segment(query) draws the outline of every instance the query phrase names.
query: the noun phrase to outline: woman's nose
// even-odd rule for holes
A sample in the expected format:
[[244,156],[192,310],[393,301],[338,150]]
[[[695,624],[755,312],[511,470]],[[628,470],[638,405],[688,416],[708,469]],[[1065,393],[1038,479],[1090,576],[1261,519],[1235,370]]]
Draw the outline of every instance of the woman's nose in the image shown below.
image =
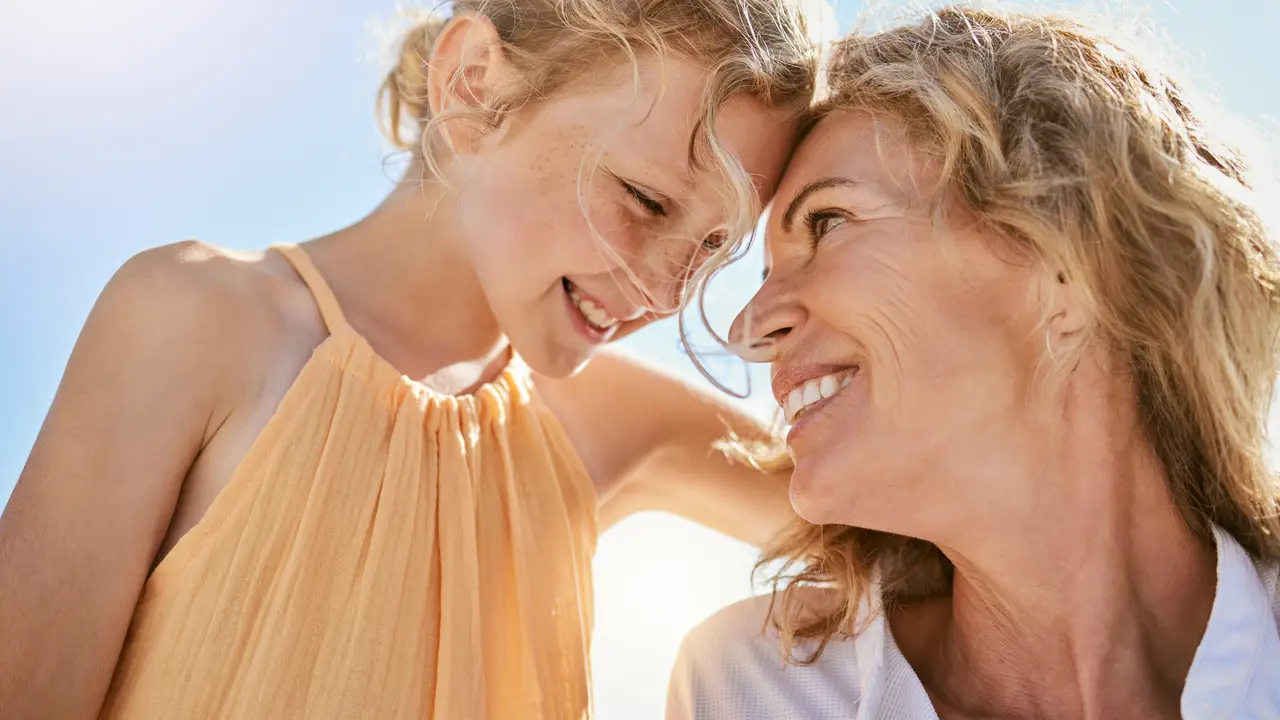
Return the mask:
[[796,331],[802,324],[806,316],[804,309],[781,293],[774,291],[767,282],[737,317],[731,327],[728,338],[730,350],[748,362],[765,363],[773,362],[788,342],[794,339]]

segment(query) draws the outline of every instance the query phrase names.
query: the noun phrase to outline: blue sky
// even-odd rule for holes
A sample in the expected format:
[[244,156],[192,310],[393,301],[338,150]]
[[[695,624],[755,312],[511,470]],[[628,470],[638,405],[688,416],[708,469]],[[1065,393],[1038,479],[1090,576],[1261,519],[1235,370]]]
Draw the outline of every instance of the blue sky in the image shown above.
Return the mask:
[[[127,257],[146,247],[192,237],[243,249],[303,239],[341,227],[371,209],[390,186],[383,148],[373,122],[373,94],[378,78],[376,23],[392,16],[393,0],[185,0],[60,1],[9,0],[0,6],[0,193],[0,335],[6,348],[0,363],[0,503],[20,471],[84,317],[107,278]],[[1190,69],[1212,79],[1226,108],[1251,119],[1280,116],[1280,63],[1275,63],[1273,29],[1280,24],[1280,0],[1181,0],[1176,4],[1132,5],[1127,14],[1148,14],[1167,31]],[[630,344],[639,351],[681,364],[671,327],[657,328]],[[747,270],[721,284],[716,303],[725,317],[749,295],[756,273]],[[860,6],[845,2],[838,11],[844,28]]]
[[[94,0],[7,0],[0,4],[0,302],[0,507],[7,498],[31,447],[81,323],[107,278],[127,257],[146,247],[192,237],[240,249],[301,240],[336,229],[368,212],[391,187],[372,113],[379,44],[372,22],[391,17],[393,0]],[[599,643],[608,643],[598,666],[600,717],[658,717],[666,666],[687,624],[746,592],[750,553],[743,547],[666,518],[647,517],[629,522],[604,539],[601,546]],[[1258,122],[1280,116],[1280,63],[1275,62],[1274,28],[1280,26],[1280,0],[1182,0],[1146,6],[1128,2],[1118,14],[1144,14],[1166,30],[1186,67],[1206,86],[1206,78],[1227,109]],[[636,352],[692,373],[677,347],[674,327],[649,330],[627,343]],[[754,258],[719,286],[712,311],[724,320],[750,296],[759,264]],[[846,1],[839,8],[843,28],[860,6]],[[1077,6],[1071,2],[1038,3],[1034,7]],[[636,634],[658,639],[637,645]]]

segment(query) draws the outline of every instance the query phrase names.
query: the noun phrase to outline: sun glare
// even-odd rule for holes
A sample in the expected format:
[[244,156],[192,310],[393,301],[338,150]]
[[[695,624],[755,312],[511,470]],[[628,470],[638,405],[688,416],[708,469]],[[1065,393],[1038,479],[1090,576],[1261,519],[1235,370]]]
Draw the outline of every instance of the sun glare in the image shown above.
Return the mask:
[[645,513],[624,521],[601,536],[595,562],[596,626],[593,647],[596,710],[598,717],[608,720],[635,720],[662,717],[668,677],[682,638],[701,621],[724,606],[753,594],[749,577],[756,555],[755,549],[687,521],[665,514]]
[[[0,53],[10,58],[38,64],[0,66],[0,73],[17,75],[30,73],[33,67],[77,71],[82,74],[107,75],[126,67],[144,65],[157,46],[171,43],[177,35],[189,35],[198,29],[217,7],[215,0],[188,0],[181,2],[166,0],[117,0],[111,3],[88,0],[9,0],[0,14]],[[93,65],[83,65],[84,60],[93,60]]]

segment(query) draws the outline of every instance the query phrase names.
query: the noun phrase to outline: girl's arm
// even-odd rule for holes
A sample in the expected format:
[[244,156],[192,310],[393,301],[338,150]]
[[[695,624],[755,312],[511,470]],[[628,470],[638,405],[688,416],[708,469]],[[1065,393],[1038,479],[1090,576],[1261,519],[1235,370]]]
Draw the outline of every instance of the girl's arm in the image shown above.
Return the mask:
[[577,377],[553,383],[563,387],[544,395],[571,434],[601,493],[600,520],[603,528],[637,511],[660,510],[677,514],[754,545],[761,546],[795,517],[788,498],[789,463],[775,463],[771,472],[762,471],[741,460],[732,460],[714,446],[732,433],[747,441],[769,441],[770,435],[764,424],[717,391],[701,388],[615,352],[601,352]]
[[147,252],[126,263],[104,290],[84,327],[45,422],[0,523],[0,707],[5,718],[97,718],[139,594],[170,521],[182,481],[218,416],[213,400],[220,371],[214,340],[222,310],[173,256],[181,249],[170,247]]

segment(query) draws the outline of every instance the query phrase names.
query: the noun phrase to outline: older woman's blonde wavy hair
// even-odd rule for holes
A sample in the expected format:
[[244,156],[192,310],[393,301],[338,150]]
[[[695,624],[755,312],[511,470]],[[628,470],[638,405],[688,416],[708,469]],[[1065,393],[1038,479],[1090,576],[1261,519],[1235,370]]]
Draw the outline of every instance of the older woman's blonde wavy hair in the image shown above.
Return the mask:
[[[905,126],[913,149],[929,156],[941,171],[940,195],[958,197],[994,234],[1008,239],[1062,272],[1092,306],[1096,319],[1093,335],[1109,345],[1132,373],[1139,418],[1161,462],[1175,504],[1190,527],[1209,543],[1211,523],[1227,529],[1256,559],[1280,560],[1280,486],[1264,460],[1265,426],[1280,358],[1280,263],[1274,235],[1261,218],[1263,204],[1240,155],[1211,136],[1180,84],[1093,31],[1065,19],[948,7],[915,24],[839,42],[828,69],[830,93],[821,111],[854,110],[892,118]],[[876,572],[884,602],[904,602],[948,593],[953,569],[937,547],[921,540],[845,526],[802,524],[787,532],[768,550],[757,571],[775,567],[773,614],[789,658],[799,639],[819,639],[814,661],[834,634],[856,632],[855,619]],[[833,587],[841,601],[833,610],[802,609],[795,589],[808,585]]]
[[[761,210],[750,178],[715,134],[717,113],[727,100],[743,93],[791,117],[801,118],[810,110],[814,97],[821,39],[832,23],[824,0],[452,0],[452,16],[467,12],[488,19],[496,30],[507,63],[513,68],[518,80],[492,94],[483,107],[432,115],[427,96],[428,63],[436,40],[451,18],[430,10],[414,14],[395,63],[378,90],[379,120],[385,136],[396,148],[413,151],[435,178],[444,178],[438,161],[448,150],[442,125],[461,120],[489,129],[498,128],[511,111],[599,81],[602,69],[620,61],[631,65],[637,87],[640,57],[682,58],[707,68],[709,75],[697,129],[689,147],[692,165],[717,171],[729,216],[724,231],[729,241],[715,255],[720,262],[739,254]],[[585,215],[585,193],[595,168],[589,161],[580,169],[579,194]],[[703,287],[708,273],[725,263],[713,262],[689,279],[686,289]],[[600,249],[622,261],[597,232]],[[646,290],[633,275],[639,289]]]

